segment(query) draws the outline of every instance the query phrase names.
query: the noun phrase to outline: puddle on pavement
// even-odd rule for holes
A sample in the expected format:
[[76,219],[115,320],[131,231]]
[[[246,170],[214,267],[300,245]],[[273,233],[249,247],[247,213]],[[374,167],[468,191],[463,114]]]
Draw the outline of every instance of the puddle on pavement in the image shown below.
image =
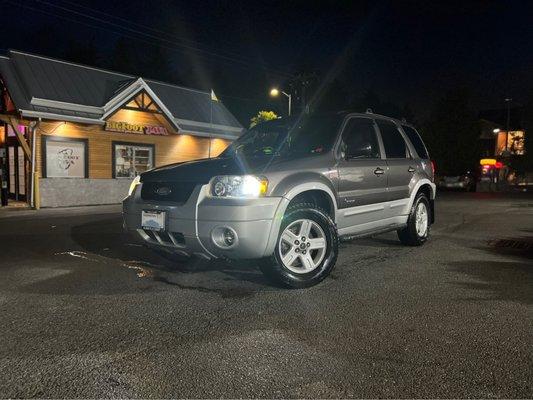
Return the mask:
[[89,257],[87,253],[82,251],[67,251],[63,252],[58,252],[53,254],[57,256],[60,255],[68,255],[74,257],[83,259],[95,262],[99,262],[99,260],[98,259]]
[[138,260],[131,260],[122,262],[115,259],[107,259],[104,257],[93,258],[88,253],[81,251],[65,251],[55,253],[56,256],[68,256],[99,263],[108,264],[112,264],[112,261],[119,261],[121,266],[134,271],[137,277],[141,279],[150,279],[154,281],[177,287],[181,289],[198,291],[204,293],[214,293],[219,295],[223,298],[243,298],[253,295],[253,290],[236,287],[230,288],[212,288],[200,286],[185,285],[172,280],[158,272],[168,270],[165,266],[144,261]]
[[[152,277],[155,275],[152,268],[157,269],[164,269],[164,266],[144,261],[136,260],[130,260],[128,261],[122,262],[122,266],[136,271],[137,276],[141,278],[148,277]],[[89,256],[89,254],[83,251],[65,251],[53,254],[57,256],[65,255],[86,260],[100,263],[109,264],[109,261],[103,257],[94,258]],[[108,248],[105,248],[104,251],[109,250]]]
[[135,260],[131,260],[123,263],[122,266],[136,271],[136,275],[140,278],[155,277],[155,273],[151,268],[163,268],[162,266],[154,264],[147,262]]
[[533,258],[533,237],[519,237],[517,238],[502,238],[490,240],[488,242],[489,247],[494,251],[505,252],[509,254],[513,254],[523,256],[530,258]]
[[519,203],[515,204],[511,204],[511,207],[526,208],[533,208],[533,203]]

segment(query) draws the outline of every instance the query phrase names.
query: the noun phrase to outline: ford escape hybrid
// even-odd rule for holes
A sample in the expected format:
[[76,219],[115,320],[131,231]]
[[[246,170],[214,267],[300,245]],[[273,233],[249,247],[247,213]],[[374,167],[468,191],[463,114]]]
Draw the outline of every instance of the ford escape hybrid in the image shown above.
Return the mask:
[[176,254],[201,256],[206,258],[257,259],[262,272],[273,280],[290,287],[306,287],[318,283],[330,273],[336,263],[339,238],[365,236],[396,229],[400,241],[406,245],[419,246],[427,240],[434,215],[435,186],[432,165],[425,146],[414,127],[397,120],[374,114],[343,113],[320,115],[304,115],[294,119],[279,119],[261,124],[248,131],[231,145],[217,158],[187,162],[160,167],[144,173],[135,179],[123,204],[124,225],[129,230],[136,232],[149,246]]

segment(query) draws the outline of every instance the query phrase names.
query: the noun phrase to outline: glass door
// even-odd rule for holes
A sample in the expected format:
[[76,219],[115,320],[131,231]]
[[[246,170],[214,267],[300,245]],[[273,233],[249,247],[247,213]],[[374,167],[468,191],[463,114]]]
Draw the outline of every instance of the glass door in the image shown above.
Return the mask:
[[9,181],[8,185],[9,193],[9,198],[19,201],[26,201],[26,162],[23,150],[21,146],[8,146],[8,171],[9,169],[8,177]]

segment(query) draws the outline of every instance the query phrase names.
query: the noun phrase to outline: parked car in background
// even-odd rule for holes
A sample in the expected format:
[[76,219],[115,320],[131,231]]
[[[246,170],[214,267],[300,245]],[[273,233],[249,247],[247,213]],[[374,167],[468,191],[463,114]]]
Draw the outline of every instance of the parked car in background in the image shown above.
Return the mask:
[[435,183],[439,189],[450,190],[461,190],[471,192],[475,192],[476,190],[477,178],[475,174],[470,171],[468,171],[463,174],[457,175],[449,175],[439,176],[435,177]]
[[174,252],[210,258],[241,259],[257,259],[263,274],[288,287],[302,288],[317,284],[332,271],[337,261],[339,237],[361,237],[389,231],[397,231],[399,239],[404,245],[419,246],[427,241],[434,218],[435,185],[433,181],[433,167],[424,144],[414,127],[394,119],[375,114],[340,113],[321,115],[305,115],[290,119],[278,119],[257,125],[238,139],[217,158],[188,162],[160,167],[144,173],[134,181],[123,206],[124,225],[127,229],[137,233],[149,246]]

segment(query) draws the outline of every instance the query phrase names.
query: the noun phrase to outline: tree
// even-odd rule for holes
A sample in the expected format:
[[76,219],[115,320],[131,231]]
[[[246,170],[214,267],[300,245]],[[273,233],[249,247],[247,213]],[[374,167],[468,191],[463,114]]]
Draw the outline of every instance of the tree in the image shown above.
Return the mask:
[[430,155],[435,162],[439,173],[453,175],[464,173],[477,165],[480,151],[480,142],[479,138],[480,132],[478,121],[476,114],[470,105],[470,97],[468,92],[461,88],[449,91],[435,104],[422,132],[425,141],[429,149]]
[[349,106],[349,93],[344,82],[334,79],[329,83],[313,102],[313,110],[318,111],[339,111],[347,109]]
[[70,40],[67,45],[65,52],[65,59],[73,62],[88,65],[95,66],[99,66],[101,59],[101,55],[93,39],[85,42],[81,42],[76,40]]
[[145,45],[138,46],[133,40],[121,36],[117,41],[110,55],[107,67],[115,71],[137,76],[159,80],[171,83],[182,83],[177,78],[173,72],[171,60],[167,51],[159,46]]
[[350,109],[359,112],[364,112],[368,109],[371,109],[373,113],[380,114],[395,118],[401,119],[406,118],[409,122],[413,122],[414,116],[412,112],[407,105],[401,107],[390,101],[384,101],[372,90],[367,90],[362,96],[354,99],[350,105]]
[[259,113],[255,116],[251,118],[250,123],[250,128],[251,128],[262,122],[264,122],[276,119],[279,117],[272,111],[259,111]]
[[140,71],[138,69],[138,63],[136,59],[136,55],[131,45],[131,41],[124,37],[120,37],[117,41],[111,55],[109,64],[109,68],[115,71],[120,72],[127,73],[138,76]]

